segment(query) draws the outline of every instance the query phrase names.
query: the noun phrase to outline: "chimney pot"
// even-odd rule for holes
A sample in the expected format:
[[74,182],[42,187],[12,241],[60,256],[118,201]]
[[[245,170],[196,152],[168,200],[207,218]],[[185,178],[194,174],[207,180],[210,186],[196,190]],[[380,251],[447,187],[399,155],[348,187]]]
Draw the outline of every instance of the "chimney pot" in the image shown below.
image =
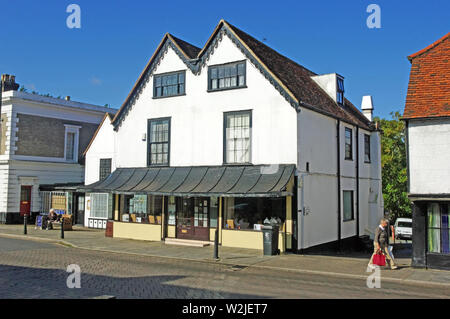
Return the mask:
[[19,87],[19,84],[15,83],[15,75],[3,74],[2,73],[1,80],[3,83],[3,91],[11,91],[9,90],[17,91]]

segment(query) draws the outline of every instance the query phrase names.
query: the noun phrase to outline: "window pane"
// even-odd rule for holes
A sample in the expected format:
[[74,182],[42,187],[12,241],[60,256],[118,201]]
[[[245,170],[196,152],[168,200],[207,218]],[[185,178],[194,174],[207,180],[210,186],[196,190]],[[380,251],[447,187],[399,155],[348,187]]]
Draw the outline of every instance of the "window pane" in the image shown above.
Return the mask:
[[240,63],[239,65],[238,63],[238,74],[240,75],[244,75],[245,71],[245,65],[244,63]]
[[211,75],[211,79],[217,79],[218,75],[217,68],[211,68],[210,75]]
[[68,160],[72,160],[74,159],[74,155],[75,137],[75,133],[69,132],[68,131],[66,138],[66,159]]
[[343,194],[343,203],[344,213],[343,215],[344,221],[353,219],[353,192],[351,191],[344,191]]

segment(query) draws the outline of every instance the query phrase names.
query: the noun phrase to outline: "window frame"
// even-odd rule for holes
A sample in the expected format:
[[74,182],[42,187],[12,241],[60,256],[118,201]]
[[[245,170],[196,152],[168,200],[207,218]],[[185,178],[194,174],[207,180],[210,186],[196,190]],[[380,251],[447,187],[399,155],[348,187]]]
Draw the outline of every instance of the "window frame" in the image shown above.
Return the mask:
[[[353,161],[353,129],[348,127],[345,127],[344,142],[344,156],[345,160]],[[347,132],[350,132],[350,154],[348,157],[347,154]]]
[[[245,88],[247,88],[247,65],[246,60],[242,60],[240,61],[228,62],[228,63],[212,65],[208,66],[207,87],[207,92],[213,92],[231,90]],[[237,86],[219,88],[219,86],[216,87],[218,88],[213,89],[211,85],[211,70],[215,68],[225,67],[235,65],[238,69],[238,65],[243,63],[244,65],[244,84],[240,86],[241,85],[235,85]],[[239,81],[238,75],[238,70],[236,70],[237,74],[236,72],[237,80],[236,78],[237,84]]]
[[[150,167],[166,167],[170,166],[171,141],[171,117],[164,117],[160,118],[154,118],[148,119],[147,124],[147,166]],[[167,163],[159,164],[152,164],[151,161],[151,144],[155,144],[151,142],[151,124],[152,122],[156,122],[158,121],[168,121],[168,150]],[[165,143],[167,142],[156,142],[158,144]]]
[[[442,239],[442,233],[444,228],[442,221],[442,217],[444,213],[450,215],[450,204],[446,202],[435,201],[427,203],[426,216],[426,254],[433,254],[449,256],[450,254],[449,252],[443,252]],[[429,226],[429,213],[430,215],[429,206],[433,204],[437,204],[439,208],[439,226]],[[429,239],[430,241],[429,235],[430,229],[435,230],[439,230],[439,252],[430,251],[430,244]],[[448,221],[448,228],[447,233],[450,232],[450,221]]]
[[[65,128],[65,132],[64,151],[64,160],[67,162],[73,163],[77,163],[78,161],[79,141],[79,131],[81,127],[81,126],[76,125],[64,124]],[[70,133],[74,134],[74,140],[73,155],[73,159],[67,159],[67,152],[68,134]]]
[[[368,134],[364,134],[364,163],[371,163],[371,136]],[[368,160],[366,160],[366,155],[368,155]]]
[[[355,206],[354,197],[354,191],[352,190],[343,190],[342,193],[342,216],[343,222],[353,221],[355,218],[355,209],[354,204]],[[351,197],[351,218],[346,218],[345,215],[345,193],[350,193]]]
[[[99,181],[104,179],[111,174],[112,168],[112,158],[100,158],[99,161]],[[109,161],[109,172],[103,179],[102,177],[102,161]]]
[[[170,97],[181,96],[186,95],[186,70],[182,70],[178,71],[175,71],[162,73],[153,75],[153,99],[169,98]],[[157,96],[156,93],[157,86],[156,85],[157,78],[161,78],[165,76],[176,75],[174,74],[180,75],[178,74],[183,74],[184,80],[184,92],[170,95],[165,95]],[[177,91],[179,91],[179,88],[180,82],[177,82],[177,87],[178,85]],[[161,89],[165,86],[161,85]],[[163,92],[163,88],[162,90],[161,94]]]
[[[252,132],[252,111],[251,109],[249,110],[232,111],[224,112],[223,121],[223,165],[248,165],[252,163],[252,141],[253,137]],[[249,114],[249,127],[250,133],[249,131],[250,138],[249,136],[250,141],[249,160],[249,162],[233,162],[231,163],[227,162],[227,138],[226,134],[227,124],[227,117],[231,115],[237,115],[240,114]]]
[[[344,105],[344,94],[345,90],[344,85],[344,80],[342,77],[338,76],[336,78],[336,101],[340,106]],[[342,84],[342,88],[341,89],[340,83]]]

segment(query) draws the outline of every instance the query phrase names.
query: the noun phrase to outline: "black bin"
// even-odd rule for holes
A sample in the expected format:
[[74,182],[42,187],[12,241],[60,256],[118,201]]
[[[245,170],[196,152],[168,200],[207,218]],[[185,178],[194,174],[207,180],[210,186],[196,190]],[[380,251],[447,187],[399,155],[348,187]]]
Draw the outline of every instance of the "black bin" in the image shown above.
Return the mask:
[[265,225],[262,227],[263,237],[263,249],[264,255],[270,256],[279,254],[278,253],[278,247],[279,227],[276,225]]

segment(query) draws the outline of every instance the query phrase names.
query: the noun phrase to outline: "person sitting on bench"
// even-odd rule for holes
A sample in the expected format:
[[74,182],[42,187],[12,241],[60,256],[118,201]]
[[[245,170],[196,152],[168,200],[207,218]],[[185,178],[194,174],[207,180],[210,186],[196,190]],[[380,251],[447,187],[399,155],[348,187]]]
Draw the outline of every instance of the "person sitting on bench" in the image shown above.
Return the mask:
[[53,229],[53,225],[52,225],[57,219],[57,215],[54,209],[52,208],[49,213],[48,215],[47,224],[47,230],[52,229]]

